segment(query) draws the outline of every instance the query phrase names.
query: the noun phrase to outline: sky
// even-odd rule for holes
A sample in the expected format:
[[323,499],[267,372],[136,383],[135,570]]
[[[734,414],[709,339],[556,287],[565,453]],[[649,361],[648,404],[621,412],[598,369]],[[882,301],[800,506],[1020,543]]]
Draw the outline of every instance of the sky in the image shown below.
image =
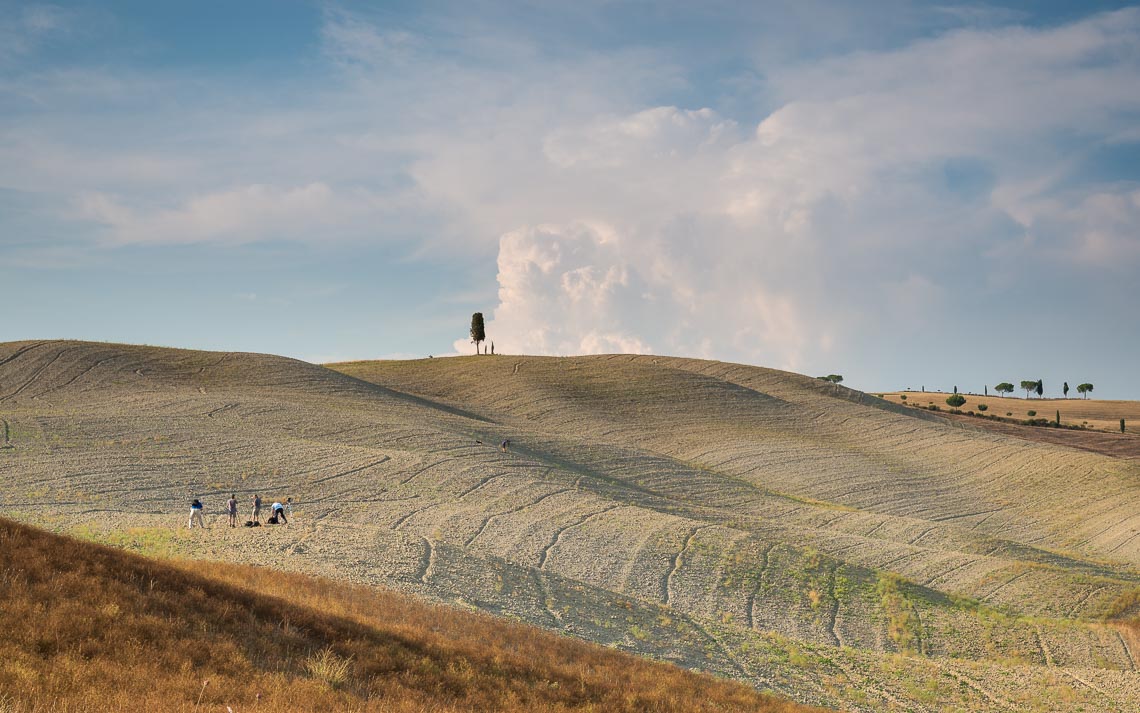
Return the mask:
[[0,0],[0,341],[63,338],[276,353],[318,362],[470,353],[470,314],[483,311],[496,352],[510,354],[654,353],[726,360],[814,374],[841,373],[852,388],[980,391],[999,382],[1042,378],[1048,396],[1087,380],[1102,399],[1140,397],[1140,6],[1103,2],[946,3],[909,1],[639,2],[310,2],[298,0],[31,3]]

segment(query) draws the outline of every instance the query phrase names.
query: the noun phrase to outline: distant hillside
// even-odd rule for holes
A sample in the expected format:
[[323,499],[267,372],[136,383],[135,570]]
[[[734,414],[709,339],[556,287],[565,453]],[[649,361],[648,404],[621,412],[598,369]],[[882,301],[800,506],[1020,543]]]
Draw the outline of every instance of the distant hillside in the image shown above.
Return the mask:
[[[1119,420],[1124,417],[1127,423],[1134,425],[1133,432],[1140,433],[1140,401],[1087,399],[1077,396],[1068,399],[1036,398],[1027,399],[1016,395],[1001,397],[997,395],[962,394],[967,399],[961,410],[975,410],[979,404],[986,404],[985,412],[993,415],[1024,419],[1036,417],[1053,420],[1059,410],[1062,423],[1069,425],[1083,425],[1089,428],[1119,433]],[[894,403],[926,405],[937,405],[942,408],[949,408],[944,401],[949,394],[938,392],[887,392],[880,394],[886,399]],[[1035,411],[1034,417],[1029,415],[1028,411]]]
[[[1085,450],[1118,458],[1140,459],[1140,401],[1077,399],[1026,399],[1010,396],[1002,398],[972,394],[963,394],[966,400],[958,414],[951,413],[945,401],[949,394],[937,392],[888,392],[880,395],[889,402],[927,408],[937,406],[942,417],[975,427],[1023,439]],[[1046,420],[1046,425],[1023,425],[1029,419]],[[1059,414],[1061,425],[1080,429],[1050,427]],[[1121,433],[1119,427],[1121,417],[1126,420],[1126,431]],[[977,418],[973,414],[983,414],[997,418]]]
[[[1140,462],[995,433],[789,372],[702,360],[623,355],[566,358],[472,357],[319,366],[268,355],[203,352],[77,342],[0,343],[0,414],[10,438],[0,455],[0,511],[23,520],[140,550],[254,564],[372,584],[520,620],[577,637],[741,681],[810,704],[860,711],[1025,710],[1140,711],[1139,641],[1121,621],[1140,599]],[[245,505],[255,491],[270,499],[294,496],[298,512],[286,527],[219,528],[222,503],[234,492]],[[204,498],[210,530],[186,530],[186,507],[192,497]]]
[[94,544],[75,541],[0,519],[0,711],[76,710],[165,711],[197,710],[380,711],[720,711],[809,712],[808,708],[764,696],[743,685],[699,675],[522,626],[445,607],[432,607],[372,588],[247,567],[209,563],[184,563],[174,566]]

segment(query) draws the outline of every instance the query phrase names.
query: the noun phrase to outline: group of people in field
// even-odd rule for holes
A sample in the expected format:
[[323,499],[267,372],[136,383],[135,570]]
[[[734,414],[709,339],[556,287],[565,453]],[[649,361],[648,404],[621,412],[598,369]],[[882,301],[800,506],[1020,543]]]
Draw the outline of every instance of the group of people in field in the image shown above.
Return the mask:
[[[272,503],[267,524],[288,524],[288,518],[293,516],[292,506],[293,502],[293,497],[287,497],[284,503],[277,501]],[[187,528],[193,529],[196,525],[201,528],[206,528],[203,516],[204,507],[200,499],[195,498],[191,504],[190,516]],[[247,527],[261,527],[262,497],[258,494],[253,494],[251,499],[252,505],[251,518],[243,525]],[[231,498],[226,502],[226,511],[228,515],[228,523],[230,527],[237,527],[238,509],[238,502],[235,494],[231,494]]]
[[[267,524],[288,524],[288,518],[293,516],[292,506],[293,502],[293,497],[287,497],[284,503],[275,501],[270,508],[270,516],[267,520]],[[201,528],[205,528],[203,513],[204,507],[200,499],[195,498],[191,504],[190,516],[187,528],[193,529],[196,525]],[[261,527],[261,520],[262,500],[260,494],[253,494],[251,518],[243,525],[247,527]],[[232,494],[226,505],[229,523],[229,527],[237,527],[238,505],[236,494]],[[511,441],[507,439],[500,442],[500,450],[504,452],[511,452]],[[476,440],[476,444],[483,444],[482,440]]]

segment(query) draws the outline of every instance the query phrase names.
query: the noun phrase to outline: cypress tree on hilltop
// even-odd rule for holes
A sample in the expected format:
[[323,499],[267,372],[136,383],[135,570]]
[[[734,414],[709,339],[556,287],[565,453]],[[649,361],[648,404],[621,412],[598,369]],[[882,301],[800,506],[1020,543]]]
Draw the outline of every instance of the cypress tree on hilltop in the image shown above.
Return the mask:
[[480,354],[480,343],[486,339],[484,320],[482,312],[477,312],[472,315],[470,331],[471,340],[476,344],[476,354]]

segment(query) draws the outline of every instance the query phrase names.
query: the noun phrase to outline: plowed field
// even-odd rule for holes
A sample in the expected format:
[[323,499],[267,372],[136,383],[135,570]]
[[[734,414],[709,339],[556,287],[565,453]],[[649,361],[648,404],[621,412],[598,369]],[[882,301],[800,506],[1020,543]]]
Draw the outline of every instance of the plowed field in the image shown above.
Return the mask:
[[[580,637],[749,682],[805,702],[856,710],[949,710],[1140,711],[1139,640],[1115,621],[1140,585],[1140,462],[991,432],[792,373],[709,361],[626,355],[571,358],[475,357],[319,366],[267,355],[210,353],[70,342],[0,344],[0,410],[9,446],[0,452],[0,507],[8,515],[132,547],[261,564],[394,587],[433,599],[509,616]],[[230,493],[298,500],[288,526],[230,530],[219,513]],[[209,530],[185,530],[190,498],[205,499]]]

